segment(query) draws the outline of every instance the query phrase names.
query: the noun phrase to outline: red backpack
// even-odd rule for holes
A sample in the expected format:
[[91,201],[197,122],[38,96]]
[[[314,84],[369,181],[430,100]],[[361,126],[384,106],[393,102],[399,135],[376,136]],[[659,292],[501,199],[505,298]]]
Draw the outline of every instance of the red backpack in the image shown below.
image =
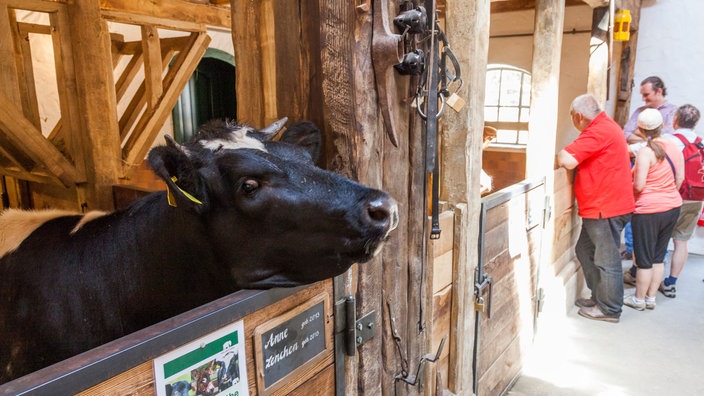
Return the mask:
[[704,201],[704,145],[701,138],[697,136],[694,142],[689,142],[685,136],[676,133],[672,134],[679,139],[684,145],[683,153],[684,161],[684,180],[680,189],[680,193],[683,199],[687,200]]

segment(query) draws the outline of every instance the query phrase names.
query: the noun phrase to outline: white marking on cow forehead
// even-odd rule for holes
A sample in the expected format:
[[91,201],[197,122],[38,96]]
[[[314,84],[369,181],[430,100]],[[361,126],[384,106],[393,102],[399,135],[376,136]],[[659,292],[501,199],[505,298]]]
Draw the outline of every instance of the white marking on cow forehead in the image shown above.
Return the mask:
[[229,139],[200,140],[199,142],[203,147],[212,151],[215,151],[219,149],[240,149],[247,148],[254,149],[266,152],[263,142],[247,135],[248,129],[246,128],[240,128],[231,132]]

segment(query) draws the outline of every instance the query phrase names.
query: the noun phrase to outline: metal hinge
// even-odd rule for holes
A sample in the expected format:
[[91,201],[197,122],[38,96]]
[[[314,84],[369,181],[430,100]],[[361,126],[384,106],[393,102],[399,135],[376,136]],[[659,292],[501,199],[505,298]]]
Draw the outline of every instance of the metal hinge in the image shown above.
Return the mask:
[[349,356],[355,356],[356,352],[356,348],[375,336],[376,330],[376,311],[372,311],[357,320],[356,315],[356,301],[354,296],[348,296],[343,299],[339,300],[335,303],[335,334],[344,333],[345,345],[345,353]]
[[536,298],[537,301],[536,314],[542,313],[545,300],[545,293],[543,288],[541,287],[542,288],[538,288]]

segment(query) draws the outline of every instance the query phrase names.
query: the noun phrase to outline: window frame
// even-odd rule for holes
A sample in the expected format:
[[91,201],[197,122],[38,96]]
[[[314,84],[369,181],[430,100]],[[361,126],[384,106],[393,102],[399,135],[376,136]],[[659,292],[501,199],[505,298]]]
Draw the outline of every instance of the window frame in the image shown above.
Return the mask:
[[[487,81],[491,72],[499,72],[498,85],[496,88],[496,94],[491,96],[496,97],[496,102],[489,104],[486,101],[486,94],[484,106],[485,125],[496,128],[498,132],[496,138],[490,143],[489,148],[502,148],[526,150],[528,139],[528,131],[529,121],[521,122],[521,117],[527,110],[528,114],[526,118],[529,120],[530,116],[530,85],[532,82],[532,74],[527,70],[507,64],[488,64],[486,73]],[[516,72],[520,73],[518,85],[513,91],[518,93],[518,103],[513,105],[502,104],[502,94],[505,94],[504,84],[508,82],[504,77],[504,71]],[[508,121],[499,121],[502,109],[515,109],[517,110],[515,119]],[[515,138],[511,139],[504,138],[507,133],[515,132]],[[487,117],[489,110],[495,111],[496,117],[492,118]],[[490,85],[488,80],[485,85],[487,90],[495,85]],[[526,77],[530,78],[527,89],[525,89],[526,81]]]

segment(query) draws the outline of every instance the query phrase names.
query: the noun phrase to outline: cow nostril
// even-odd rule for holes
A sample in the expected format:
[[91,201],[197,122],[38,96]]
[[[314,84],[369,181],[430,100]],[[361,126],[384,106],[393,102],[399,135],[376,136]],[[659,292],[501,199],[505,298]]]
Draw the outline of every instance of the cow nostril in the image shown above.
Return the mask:
[[367,207],[367,212],[369,217],[372,222],[382,225],[389,231],[395,229],[398,224],[398,212],[397,205],[394,199],[388,196],[384,196],[370,201]]
[[368,213],[371,219],[377,222],[381,222],[386,221],[389,217],[389,209],[382,205],[376,205],[373,203],[371,203],[368,208]]

